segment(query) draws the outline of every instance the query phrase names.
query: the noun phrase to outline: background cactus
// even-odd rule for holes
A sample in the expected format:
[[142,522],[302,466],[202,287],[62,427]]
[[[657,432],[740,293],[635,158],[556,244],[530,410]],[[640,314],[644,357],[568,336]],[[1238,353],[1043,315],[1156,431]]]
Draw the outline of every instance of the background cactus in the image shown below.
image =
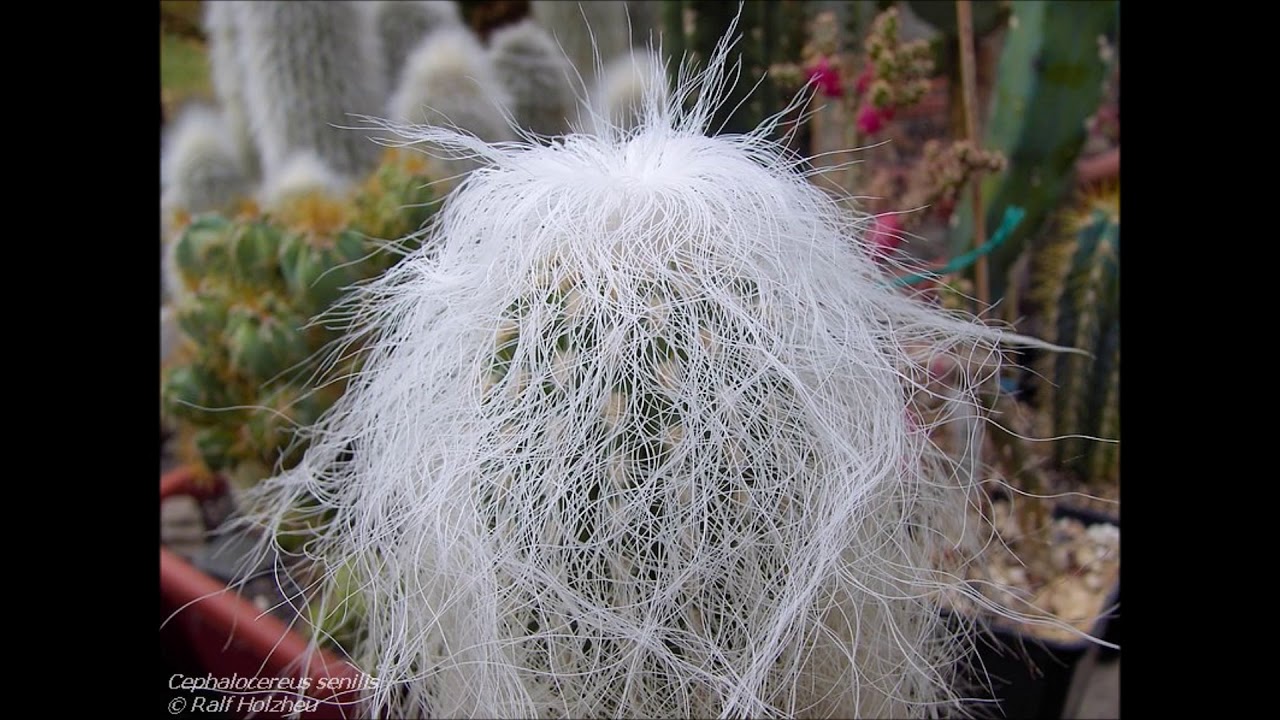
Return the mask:
[[247,176],[255,180],[259,179],[261,171],[259,153],[250,128],[245,99],[245,83],[244,70],[239,60],[241,2],[230,0],[211,0],[204,3],[204,27],[207,40],[210,74],[216,96],[238,159]]
[[[1012,204],[1024,208],[1027,215],[1006,242],[989,256],[990,301],[1002,298],[1010,268],[1029,238],[1037,234],[1070,187],[1075,163],[1087,136],[1086,120],[1098,109],[1109,67],[1099,42],[1118,31],[1118,1],[1077,2],[1062,0],[1030,0],[1014,4],[998,68],[998,80],[982,147],[1002,153],[1009,161],[1006,172],[984,176],[981,187],[987,228],[997,227],[1006,208]],[[950,238],[951,253],[954,257],[973,248],[973,211],[970,203],[960,203]]]
[[381,116],[388,92],[372,18],[352,1],[291,0],[251,2],[238,6],[240,53],[249,121],[260,153],[266,183],[297,152],[314,152],[334,171],[351,179],[363,177],[377,165],[380,151],[364,132],[348,129],[360,123],[354,115]]
[[577,112],[577,98],[570,80],[573,70],[549,34],[531,18],[499,29],[490,36],[489,52],[496,75],[509,94],[511,110],[520,128],[545,136],[561,135],[568,132]]
[[[1087,351],[1091,355],[1061,354],[1042,357],[1036,365],[1037,375],[1043,378],[1034,384],[1035,401],[1044,418],[1043,437],[1083,435],[1115,442],[1120,439],[1119,389],[1120,381],[1120,220],[1118,182],[1092,190],[1060,216],[1056,235],[1030,255],[1030,289],[1028,298],[1039,336],[1058,344]],[[1119,478],[1119,443],[1067,436],[1051,443],[1057,467],[1067,468],[1088,484],[1116,483]]]
[[607,132],[609,128],[616,128],[625,132],[635,128],[639,122],[641,110],[644,106],[646,93],[654,92],[665,101],[670,91],[666,75],[658,55],[646,50],[637,50],[614,59],[604,66],[597,86],[589,97],[592,105],[592,122],[597,132]]
[[375,29],[380,40],[386,83],[389,92],[398,86],[403,69],[410,54],[429,35],[436,30],[463,25],[463,20],[457,3],[452,0],[374,0],[364,4],[373,16]]
[[[173,262],[185,290],[171,309],[183,338],[161,380],[164,411],[197,456],[186,459],[227,475],[241,487],[269,475],[279,461],[286,467],[298,458],[302,447],[292,445],[296,427],[312,423],[343,392],[343,366],[336,369],[337,382],[314,387],[323,358],[318,354],[337,338],[337,331],[309,321],[335,304],[346,286],[379,275],[415,244],[414,235],[431,211],[422,158],[395,151],[352,197],[335,197],[320,190],[327,181],[322,175],[309,190],[304,182],[295,182],[291,193],[280,195],[270,212],[237,217],[209,214],[195,218],[173,248]],[[387,239],[400,240],[396,248],[374,252]]]
[[652,30],[654,43],[659,26],[658,10],[663,3],[649,1],[627,2],[620,0],[588,0],[581,2],[574,0],[534,0],[531,4],[531,15],[547,31],[575,69],[582,80],[583,88],[594,87],[600,67],[614,58],[627,54],[630,49],[648,47]]
[[170,127],[162,142],[161,165],[162,207],[169,216],[165,220],[181,224],[181,219],[174,216],[229,210],[237,201],[251,192],[251,181],[239,159],[223,116],[214,109],[189,104]]
[[[428,36],[409,56],[399,87],[391,99],[388,110],[391,122],[424,125],[455,126],[489,142],[513,139],[515,135],[508,124],[510,97],[500,82],[491,59],[473,32],[465,27],[442,29]],[[476,168],[476,163],[467,157],[437,158],[443,170],[441,176],[458,176]]]
[[663,4],[663,54],[677,61],[670,66],[675,68],[684,52],[698,64],[705,65],[713,53],[716,44],[737,17],[737,30],[743,37],[734,48],[729,62],[735,62],[741,52],[742,73],[717,112],[711,128],[732,133],[746,132],[758,126],[763,119],[783,109],[792,98],[782,94],[774,82],[759,82],[772,65],[791,62],[800,57],[805,41],[805,24],[808,18],[808,4],[800,0],[746,0],[739,17],[739,2],[696,2],[689,0],[674,0]]

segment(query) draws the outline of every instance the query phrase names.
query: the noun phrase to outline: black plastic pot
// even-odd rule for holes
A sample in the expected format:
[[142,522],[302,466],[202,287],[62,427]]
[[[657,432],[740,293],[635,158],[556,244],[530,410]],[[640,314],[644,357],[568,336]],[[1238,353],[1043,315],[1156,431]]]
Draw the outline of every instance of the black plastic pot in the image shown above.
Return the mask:
[[[974,701],[969,710],[975,717],[1055,719],[1062,718],[1074,677],[1081,661],[1092,648],[1106,649],[1089,640],[1066,642],[1040,638],[1022,633],[1010,628],[985,624],[969,680],[970,687],[982,687],[985,691],[970,691],[973,697],[990,695],[988,699]],[[1112,626],[1118,614],[1120,588],[1118,580],[1103,608],[1112,610],[1097,621],[1090,631],[1091,636],[1119,645],[1118,626]],[[1120,525],[1117,518],[1086,509],[1058,506],[1053,511],[1054,518],[1074,518],[1089,526],[1101,524]],[[974,681],[985,674],[985,682]],[[1110,651],[1112,658],[1120,651]]]

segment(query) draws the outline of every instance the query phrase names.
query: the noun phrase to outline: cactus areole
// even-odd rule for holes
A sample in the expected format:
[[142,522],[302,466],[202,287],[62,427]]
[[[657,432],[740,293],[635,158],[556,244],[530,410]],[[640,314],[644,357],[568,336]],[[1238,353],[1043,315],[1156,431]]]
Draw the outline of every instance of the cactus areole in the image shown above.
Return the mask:
[[[799,161],[767,139],[772,126],[741,136],[705,134],[725,90],[725,42],[704,74],[683,77],[674,93],[651,91],[638,126],[536,143],[492,143],[439,127],[404,128],[405,138],[472,154],[484,162],[447,199],[432,230],[438,253],[413,253],[359,293],[353,332],[363,336],[361,371],[309,435],[310,447],[299,464],[244,496],[256,519],[271,527],[304,506],[317,517],[318,534],[303,545],[323,592],[361,613],[360,630],[344,650],[379,683],[366,700],[376,716],[591,717],[925,717],[943,712],[959,696],[952,675],[966,643],[937,616],[938,593],[964,590],[938,558],[970,558],[965,512],[974,485],[945,460],[908,416],[933,358],[950,353],[991,355],[1002,336],[990,327],[940,313],[889,287],[862,234],[867,219],[851,217],[803,175]],[[971,399],[973,377],[952,391]]]

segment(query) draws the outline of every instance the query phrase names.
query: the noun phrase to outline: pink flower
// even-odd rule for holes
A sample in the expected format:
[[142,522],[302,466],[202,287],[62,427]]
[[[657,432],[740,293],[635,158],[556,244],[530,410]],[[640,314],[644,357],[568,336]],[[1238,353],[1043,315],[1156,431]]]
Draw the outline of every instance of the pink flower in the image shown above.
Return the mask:
[[839,97],[843,95],[843,89],[840,84],[839,74],[836,68],[832,65],[827,57],[822,57],[813,65],[809,69],[809,81],[816,84],[823,95],[827,97]]
[[872,244],[874,253],[878,257],[886,257],[902,244],[901,221],[897,215],[879,215],[873,218],[873,223],[867,234],[868,241]]
[[859,97],[865,94],[874,78],[873,69],[869,63],[864,69],[857,79],[855,85],[855,92]]
[[865,134],[874,134],[880,131],[883,127],[888,118],[884,111],[878,109],[871,105],[865,105],[859,112],[856,119],[856,124],[859,131]]

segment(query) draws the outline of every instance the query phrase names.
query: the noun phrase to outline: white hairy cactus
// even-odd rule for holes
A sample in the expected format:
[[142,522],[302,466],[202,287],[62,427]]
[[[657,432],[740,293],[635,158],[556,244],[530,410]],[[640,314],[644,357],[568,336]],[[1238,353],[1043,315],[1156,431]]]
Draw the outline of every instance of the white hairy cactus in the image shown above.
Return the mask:
[[553,136],[566,133],[577,114],[577,100],[572,84],[573,70],[548,33],[534,19],[525,20],[496,30],[490,38],[489,50],[497,76],[510,96],[512,114],[520,128],[544,136]]
[[[352,297],[352,338],[361,338],[363,369],[334,408],[307,435],[312,445],[299,465],[245,495],[250,519],[273,529],[310,512],[318,528],[304,549],[324,593],[354,588],[361,638],[347,650],[377,682],[367,710],[386,717],[923,717],[945,713],[956,698],[951,675],[967,644],[938,618],[936,602],[948,589],[981,598],[956,579],[978,529],[964,520],[975,479],[957,473],[910,418],[933,359],[947,355],[994,355],[1002,333],[926,306],[893,290],[855,218],[807,180],[799,160],[768,139],[768,126],[741,137],[704,134],[726,81],[724,44],[703,75],[684,79],[666,104],[651,91],[634,130],[570,135],[548,146],[518,142],[494,144],[441,127],[404,129],[406,138],[473,153],[487,162],[449,197],[431,229],[438,251],[416,253]],[[973,405],[975,378],[957,374],[952,400]],[[696,89],[699,101],[687,112],[681,101]]]
[[223,117],[216,109],[198,105],[187,105],[173,122],[162,140],[161,169],[162,207],[169,211],[183,211],[193,214],[226,209],[250,192],[250,180],[238,157]]
[[261,152],[264,179],[267,184],[295,153],[313,151],[335,172],[351,177],[360,177],[376,166],[382,150],[361,131],[351,129],[359,116],[379,115],[387,94],[380,52],[371,17],[351,1],[290,0],[242,3],[238,8],[239,49],[250,125]]
[[[401,124],[449,126],[471,134],[489,143],[515,139],[510,123],[510,98],[497,77],[492,61],[474,33],[465,27],[442,29],[431,34],[409,56],[399,87],[389,103],[388,112],[391,121]],[[447,174],[458,175],[468,172],[477,166],[472,158],[456,156],[451,158],[437,158],[445,165]]]
[[315,153],[303,151],[293,154],[274,175],[271,182],[262,188],[259,199],[263,208],[269,211],[278,207],[292,198],[313,194],[335,198],[340,197],[353,187],[349,179],[336,173]]
[[258,152],[250,128],[244,93],[244,74],[239,55],[239,6],[245,4],[238,0],[216,0],[205,3],[204,25],[207,37],[211,79],[219,105],[224,116],[232,145],[248,177],[256,179],[261,171]]
[[372,15],[382,50],[383,65],[389,93],[397,86],[409,55],[428,35],[439,29],[463,26],[463,22],[457,3],[451,0],[374,0],[363,4]]

